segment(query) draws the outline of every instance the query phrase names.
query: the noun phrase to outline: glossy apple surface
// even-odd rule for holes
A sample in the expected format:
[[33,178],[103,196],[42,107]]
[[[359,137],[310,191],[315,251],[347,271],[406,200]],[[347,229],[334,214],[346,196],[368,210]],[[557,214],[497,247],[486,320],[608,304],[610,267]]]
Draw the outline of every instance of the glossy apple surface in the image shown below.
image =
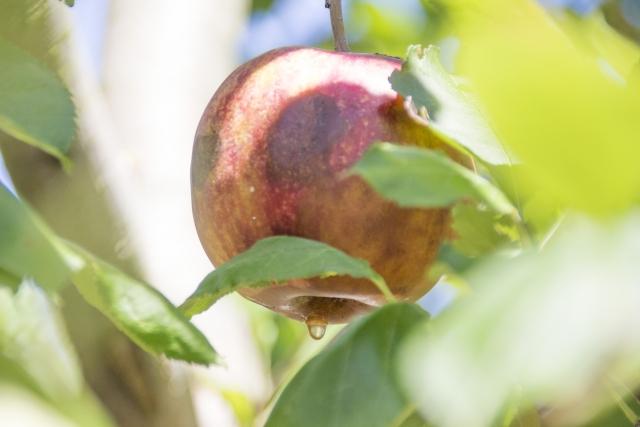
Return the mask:
[[[385,56],[327,51],[310,48],[283,48],[265,54],[243,65],[231,74],[214,95],[201,118],[194,144],[192,163],[192,204],[197,230],[204,249],[214,265],[218,266],[247,249],[259,239],[275,235],[291,235],[322,241],[342,250],[352,256],[367,260],[385,279],[393,293],[401,300],[413,300],[421,296],[434,285],[425,274],[435,258],[440,244],[449,232],[449,209],[404,209],[382,198],[359,177],[347,176],[346,172],[373,142],[380,141],[443,148],[441,143],[424,127],[415,123],[405,112],[402,99],[392,89],[388,79],[402,65],[399,60]],[[298,320],[318,319],[322,322],[340,323],[383,303],[384,299],[372,283],[347,277],[335,277],[323,279],[300,280],[260,289],[244,289],[239,292],[248,299]]]

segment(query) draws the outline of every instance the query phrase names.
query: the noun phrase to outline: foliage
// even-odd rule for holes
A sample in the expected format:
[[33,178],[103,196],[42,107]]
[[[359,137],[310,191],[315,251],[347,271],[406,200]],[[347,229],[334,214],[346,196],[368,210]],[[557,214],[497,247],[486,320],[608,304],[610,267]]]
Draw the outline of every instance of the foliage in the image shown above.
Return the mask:
[[[441,315],[431,320],[416,304],[388,304],[348,326],[286,383],[267,421],[267,426],[392,426],[589,425],[634,425],[640,417],[640,405],[633,391],[640,386],[640,357],[638,265],[640,254],[640,144],[640,92],[638,86],[640,48],[612,27],[611,3],[587,16],[547,11],[528,0],[422,0],[425,15],[412,21],[361,0],[352,2],[353,20],[367,23],[353,46],[392,54],[417,41],[437,42],[454,37],[460,48],[454,62],[448,48],[410,46],[403,67],[389,78],[412,118],[478,168],[474,172],[433,150],[376,143],[349,172],[363,177],[380,195],[406,207],[451,207],[455,236],[442,247],[433,273],[465,282],[470,288]],[[179,311],[156,290],[57,236],[21,198],[0,188],[0,385],[19,388],[76,425],[112,425],[88,387],[59,313],[60,291],[69,283],[133,341],[150,353],[206,365],[220,361],[215,350],[186,317],[204,311],[224,295],[244,287],[258,287],[294,279],[343,275],[368,279],[389,296],[385,281],[365,262],[318,242],[283,235],[263,240],[208,275]],[[46,26],[47,2],[7,0],[0,21],[0,130],[63,160],[73,140],[75,112],[71,97],[58,75],[57,40]],[[290,322],[259,317],[277,331],[265,346],[274,367],[292,362],[302,337]],[[243,395],[228,390],[224,393],[246,425],[254,419],[254,409]],[[272,2],[254,1],[254,10],[265,10]],[[456,70],[457,78],[447,72],[441,62]]]
[[91,424],[100,427],[107,427],[113,425],[84,383],[77,357],[67,336],[59,310],[42,289],[29,280],[22,283],[15,293],[9,289],[0,287],[0,385],[11,384],[27,388],[65,416],[81,425]]
[[0,248],[0,267],[13,277],[43,277],[43,284],[54,292],[71,281],[90,304],[94,306],[112,320],[114,324],[143,348],[155,354],[163,354],[169,357],[202,364],[209,364],[218,361],[215,352],[204,336],[156,290],[131,278],[75,246],[62,241],[23,203],[9,193],[5,187],[0,185],[0,222],[3,232],[3,244]]
[[289,384],[278,400],[267,422],[266,427],[309,426],[335,427],[348,425],[353,427],[400,426],[414,413],[413,405],[406,399],[398,385],[394,371],[399,344],[409,332],[428,319],[426,312],[414,305],[402,304],[390,304],[368,316],[355,322],[320,353],[306,364]]
[[338,250],[320,242],[296,237],[278,236],[259,240],[253,247],[235,257],[211,273],[203,280],[194,294],[180,307],[190,317],[207,309],[223,296],[240,288],[247,287],[261,287],[288,280],[343,275],[368,279],[374,284],[392,301],[393,297],[383,278],[370,267],[366,261],[355,259]]
[[407,53],[407,58],[400,71],[395,72],[390,76],[391,87],[407,99],[407,108],[416,121],[423,124],[440,138],[458,147],[463,147],[485,161],[494,164],[510,163],[509,157],[470,96],[461,89],[452,76],[447,73],[440,63],[440,50],[433,45],[424,50],[419,46],[410,46]]
[[405,147],[387,143],[373,145],[364,155],[354,167],[353,171],[361,176],[382,195],[397,202],[400,206],[415,207],[447,207],[461,200],[474,199],[498,214],[515,214],[515,209],[504,195],[487,180],[451,160],[445,155],[436,151],[410,147]]

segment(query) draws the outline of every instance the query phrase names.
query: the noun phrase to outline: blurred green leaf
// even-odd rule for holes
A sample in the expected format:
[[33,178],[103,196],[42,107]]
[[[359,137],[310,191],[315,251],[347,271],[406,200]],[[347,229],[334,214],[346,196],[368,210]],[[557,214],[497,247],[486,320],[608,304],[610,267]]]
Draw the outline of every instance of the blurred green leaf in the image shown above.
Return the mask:
[[254,426],[256,414],[254,406],[249,397],[244,394],[243,393],[231,390],[222,390],[221,394],[225,400],[232,408],[237,422],[240,427],[249,427]]
[[252,0],[251,5],[252,12],[259,11],[264,11],[269,10],[272,6],[274,2],[274,0]]
[[624,384],[609,378],[608,382],[610,393],[613,397],[611,405],[580,427],[606,427],[629,426],[636,427],[640,421],[640,400],[631,388],[630,389]]
[[74,422],[79,426],[83,426],[90,422],[92,426],[101,427],[112,426],[111,421],[84,384],[78,360],[65,329],[61,314],[43,291],[30,281],[24,281],[15,294],[11,289],[0,287],[0,383],[9,382],[28,390],[51,405],[58,412]]
[[205,365],[221,362],[219,357],[206,338],[193,324],[158,291],[146,284],[129,277],[117,269],[76,248],[77,253],[84,259],[85,265],[73,273],[72,279],[77,288],[86,301],[110,319],[113,324],[141,347],[152,354],[164,355],[170,358]]
[[467,198],[481,202],[494,211],[501,214],[516,214],[516,210],[504,195],[486,179],[451,160],[446,155],[436,151],[415,147],[403,146],[387,143],[376,143],[368,149],[352,170],[361,176],[383,196],[396,202],[401,206],[416,207],[445,207]]
[[0,288],[0,350],[4,356],[20,363],[21,367],[34,379],[45,394],[50,397],[77,395],[82,387],[82,377],[76,356],[65,332],[61,317],[42,290],[34,284],[27,281],[22,283],[15,295],[8,288]]
[[488,254],[500,248],[511,246],[520,240],[520,233],[512,220],[476,205],[462,203],[455,206],[452,212],[453,218],[453,228],[456,235],[452,242],[453,247],[460,253],[470,257],[476,257]]
[[554,14],[557,23],[572,40],[577,48],[599,61],[601,65],[617,75],[623,80],[628,76],[634,65],[640,57],[640,48],[631,41],[623,36],[608,25],[601,11],[599,10],[584,16],[580,16],[570,13],[558,13]]
[[366,261],[353,258],[341,251],[320,242],[289,236],[275,236],[258,241],[249,249],[233,258],[206,276],[195,291],[181,306],[181,310],[189,316],[203,312],[223,296],[243,287],[262,287],[289,280],[346,275],[357,278],[370,279],[390,301],[394,298],[382,277],[372,269]]
[[389,77],[394,90],[407,99],[410,97],[416,111],[412,114],[416,120],[435,132],[439,137],[457,147],[462,146],[483,160],[493,164],[504,164],[512,162],[501,144],[469,94],[463,92],[452,76],[447,73],[440,63],[440,50],[434,45],[424,49],[419,45],[409,46],[406,59],[400,71],[396,71]]
[[278,375],[279,371],[285,368],[309,334],[303,324],[273,312],[272,317],[277,332],[270,353],[270,358],[272,374]]
[[47,0],[2,0],[2,12],[0,16],[0,37],[12,44],[27,52],[33,57],[45,64],[52,70],[59,70],[58,46],[63,38],[62,30],[54,27],[50,9],[51,3]]
[[380,309],[350,325],[317,356],[308,362],[288,384],[275,406],[266,424],[267,427],[305,426],[338,427],[377,427],[400,426],[411,417],[414,411],[397,386],[395,375],[396,352],[406,335],[417,325],[427,321],[429,315],[416,305],[404,304],[391,304]]
[[56,290],[69,281],[73,282],[88,302],[102,312],[119,328],[141,347],[154,354],[164,354],[168,357],[201,364],[210,364],[218,361],[216,353],[201,332],[187,319],[160,293],[146,284],[137,281],[80,249],[62,241],[21,201],[0,184],[0,270],[4,270],[13,278],[32,277],[51,290]]
[[0,268],[0,287],[6,286],[16,291],[21,282],[21,279],[14,275]]
[[[573,41],[535,2],[522,0],[490,0],[475,3],[472,8],[467,1],[451,2],[457,35],[461,41],[459,63],[461,73],[469,77],[473,88],[486,110],[493,126],[502,141],[523,163],[523,186],[530,192],[538,191],[551,204],[599,215],[609,215],[622,212],[638,201],[640,192],[640,169],[636,161],[640,156],[640,146],[637,142],[640,131],[640,94],[630,89],[623,76],[612,71],[611,64],[577,47]],[[616,64],[638,59],[635,55],[616,49]]]
[[67,283],[70,272],[63,257],[54,242],[53,233],[43,222],[32,213],[24,203],[16,198],[5,186],[0,183],[0,269],[4,270],[19,279],[23,277],[30,277],[49,290],[57,290]]
[[[424,416],[439,426],[489,426],[515,393],[538,405],[554,407],[554,412],[573,402],[582,402],[602,384],[602,377],[608,373],[622,380],[636,378],[640,368],[640,331],[629,326],[640,322],[638,278],[640,274],[640,213],[617,222],[599,223],[582,218],[567,219],[564,226],[542,252],[532,251],[514,259],[497,258],[483,264],[466,277],[475,291],[416,333],[402,351],[403,381]],[[592,411],[595,404],[586,404]]]
[[70,94],[57,76],[45,66],[25,51],[0,37],[0,93],[0,129],[15,138],[35,146],[63,161],[67,160],[64,154],[70,146],[75,133],[75,112]]
[[64,0],[65,4],[70,7],[74,6],[75,2],[75,0]]
[[363,52],[371,52],[400,57],[404,56],[407,45],[414,43],[418,40],[424,41],[428,38],[427,32],[431,31],[432,27],[425,25],[424,15],[409,12],[401,7],[386,6],[366,0],[356,0],[348,2],[343,2],[344,6],[350,8],[346,14],[348,18],[347,28],[354,51]]

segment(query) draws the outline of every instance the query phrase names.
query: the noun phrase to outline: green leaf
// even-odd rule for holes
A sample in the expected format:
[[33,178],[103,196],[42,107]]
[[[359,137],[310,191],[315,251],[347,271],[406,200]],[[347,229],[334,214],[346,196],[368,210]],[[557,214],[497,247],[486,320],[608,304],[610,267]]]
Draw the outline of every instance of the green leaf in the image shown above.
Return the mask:
[[369,148],[352,170],[361,176],[381,194],[402,206],[415,207],[442,207],[449,206],[462,199],[471,198],[483,203],[497,213],[515,215],[516,211],[504,194],[484,178],[453,161],[440,152],[417,147],[403,146],[387,143],[376,143]]
[[8,189],[0,183],[0,269],[4,270],[17,278],[28,277],[34,278],[39,284],[50,290],[55,290],[59,289],[68,282],[70,271],[63,256],[54,242],[54,234],[39,218],[35,216],[25,204],[10,193]]
[[456,251],[468,257],[476,257],[488,254],[498,249],[511,246],[520,239],[520,234],[512,220],[489,210],[470,204],[457,204],[452,211],[453,219],[453,228],[457,237],[451,242]]
[[[640,146],[637,142],[640,131],[640,92],[634,91],[627,80],[628,75],[616,71],[637,60],[639,54],[627,49],[619,49],[602,37],[587,33],[582,35],[585,40],[597,41],[599,47],[589,54],[589,49],[578,49],[575,43],[536,3],[524,0],[471,2],[460,0],[455,7],[462,18],[455,19],[461,46],[457,60],[460,71],[467,77],[501,140],[523,165],[523,187],[529,192],[543,195],[548,204],[603,216],[620,214],[637,202],[640,191],[640,171],[637,160],[640,156]],[[611,59],[601,56],[598,51],[607,51]],[[464,8],[472,2],[474,7]]]
[[65,4],[70,7],[74,6],[75,2],[75,0],[64,0]]
[[26,281],[22,283],[15,295],[8,288],[0,288],[0,351],[4,356],[20,363],[23,369],[35,380],[46,395],[53,398],[60,395],[71,396],[79,393],[82,387],[82,377],[76,356],[65,332],[61,317],[44,292],[31,282]]
[[475,291],[457,303],[409,339],[402,356],[403,382],[423,415],[438,426],[485,426],[494,421],[516,395],[523,401],[554,408],[560,414],[563,406],[570,408],[577,404],[592,411],[602,404],[603,378],[610,375],[624,381],[637,380],[640,369],[640,331],[628,326],[640,323],[640,313],[637,306],[640,296],[638,255],[640,251],[640,214],[636,213],[616,222],[600,223],[582,218],[567,218],[565,224],[542,251],[532,250],[514,259],[496,258],[482,264],[466,277]]
[[268,10],[272,7],[274,0],[252,0],[252,12],[259,11],[264,11]]
[[[284,390],[266,423],[266,427],[316,427],[376,427],[401,426],[413,415],[412,405],[405,399],[395,380],[396,353],[407,334],[417,325],[427,321],[429,315],[416,305],[406,304],[390,304],[348,326],[341,334],[318,355],[307,363],[297,374]],[[417,425],[413,422],[407,425]]]
[[204,335],[176,308],[159,292],[150,286],[129,277],[117,269],[76,248],[77,253],[84,259],[85,265],[74,273],[72,280],[85,300],[105,315],[119,329],[146,351],[158,355],[163,354],[170,358],[205,365],[220,362],[219,357]]
[[0,37],[0,93],[0,130],[22,141],[35,146],[63,161],[68,161],[64,155],[70,146],[75,133],[75,112],[70,94],[57,76],[49,69],[25,51]]
[[322,278],[343,275],[359,278],[370,279],[390,301],[394,298],[382,277],[372,269],[366,261],[353,258],[341,251],[320,242],[289,236],[275,236],[258,241],[248,250],[238,255],[206,276],[197,289],[181,306],[181,310],[189,316],[203,312],[223,296],[243,287],[263,287],[276,283],[296,279],[304,279],[318,277]]
[[428,118],[413,114],[416,119],[431,129],[444,140],[450,142],[456,147],[462,146],[483,160],[493,164],[512,163],[501,144],[469,94],[463,92],[454,79],[444,69],[440,63],[438,47],[433,46],[423,49],[420,45],[409,46],[406,59],[400,71],[396,71],[389,77],[393,88],[406,99],[410,98],[418,111],[426,111]]
[[6,272],[5,281],[12,285],[17,278],[32,277],[39,281],[50,290],[57,290],[69,281],[73,282],[87,301],[103,313],[119,328],[141,347],[154,354],[163,354],[169,357],[199,364],[209,364],[219,361],[216,353],[201,332],[187,319],[158,291],[145,284],[135,280],[71,244],[62,241],[21,201],[0,184],[0,273]]
[[15,293],[7,288],[0,287],[0,382],[13,384],[32,393],[38,398],[47,403],[56,411],[79,426],[88,425],[99,427],[105,427],[113,425],[103,409],[85,385],[78,360],[67,333],[59,310],[49,299],[44,291],[29,281],[24,281]]

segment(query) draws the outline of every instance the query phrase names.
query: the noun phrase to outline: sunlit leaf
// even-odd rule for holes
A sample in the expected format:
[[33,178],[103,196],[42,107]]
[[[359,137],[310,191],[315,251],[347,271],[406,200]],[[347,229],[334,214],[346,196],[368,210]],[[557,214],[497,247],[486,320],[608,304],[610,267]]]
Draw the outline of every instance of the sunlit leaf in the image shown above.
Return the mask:
[[163,354],[169,357],[195,363],[208,364],[218,361],[216,353],[201,332],[187,319],[160,293],[148,285],[135,280],[113,267],[108,265],[82,250],[59,239],[25,204],[10,193],[4,186],[0,185],[0,272],[6,272],[6,280],[13,283],[23,277],[31,277],[41,281],[48,289],[55,290],[72,280],[86,300],[103,313],[119,328],[141,347],[154,354]]
[[587,54],[598,60],[602,67],[606,67],[620,79],[625,80],[640,57],[640,48],[630,40],[619,33],[608,24],[601,12],[598,11],[585,16],[580,16],[570,13],[563,13],[555,14],[556,21],[561,27],[572,39],[577,48],[581,49]]
[[401,206],[420,207],[444,207],[449,206],[462,199],[475,199],[499,214],[515,214],[515,209],[501,191],[484,178],[456,163],[440,152],[415,147],[403,146],[387,143],[377,143],[367,150],[361,159],[352,170],[363,178],[385,197],[396,202]]
[[456,235],[452,243],[453,247],[462,254],[472,257],[488,254],[500,248],[511,246],[521,238],[519,230],[514,224],[513,220],[472,204],[460,204],[455,206],[452,212],[453,216],[453,222],[452,226]]
[[396,7],[390,3],[386,4],[376,3],[366,0],[356,0],[342,3],[346,9],[345,13],[348,18],[347,27],[349,35],[354,35],[350,41],[354,51],[382,53],[386,55],[401,57],[406,53],[406,46],[419,40],[426,40],[434,28],[429,25],[425,25],[425,17],[421,15],[402,7]]
[[152,354],[165,355],[170,358],[206,365],[219,362],[219,357],[202,333],[176,308],[158,291],[146,284],[129,277],[117,269],[97,259],[86,252],[76,249],[85,261],[85,265],[74,273],[72,280],[85,300],[105,315],[119,329],[141,347]]
[[282,236],[275,236],[258,241],[248,250],[236,256],[209,274],[200,284],[195,292],[180,307],[189,317],[206,310],[224,295],[244,287],[261,287],[294,279],[300,279],[346,275],[351,277],[368,279],[382,291],[388,299],[394,299],[383,278],[371,268],[366,261],[353,258],[341,251],[320,242],[296,237]]
[[239,427],[254,427],[256,415],[254,406],[249,397],[244,394],[243,393],[231,390],[222,390],[222,396],[232,409],[238,423]]
[[75,133],[75,112],[70,94],[57,76],[49,69],[25,51],[0,37],[0,105],[0,130],[20,140],[33,145],[65,161],[64,153],[68,150]]
[[112,425],[103,409],[91,394],[84,383],[77,356],[67,335],[59,309],[49,300],[45,292],[29,281],[24,281],[15,293],[8,288],[0,287],[0,383],[9,383],[32,393],[38,398],[50,405],[57,413],[79,426],[90,424],[94,427],[104,427]]
[[427,321],[428,315],[416,305],[402,304],[392,304],[384,307],[350,325],[323,351],[304,366],[283,391],[267,422],[267,427],[316,427],[364,427],[414,425],[405,423],[414,413],[412,406],[403,396],[395,380],[395,366],[397,350],[406,336],[417,325]]
[[[640,146],[637,142],[640,131],[640,94],[629,87],[624,76],[612,71],[611,65],[581,48],[534,2],[522,0],[488,0],[463,10],[468,1],[456,2],[454,16],[458,16],[456,34],[461,40],[459,60],[460,72],[469,77],[472,88],[478,96],[502,142],[514,152],[523,165],[523,183],[528,191],[541,193],[550,203],[599,215],[608,215],[621,212],[638,200],[640,192],[640,170],[636,161],[640,156]],[[638,59],[618,49],[616,63],[624,63]]]
[[15,295],[9,289],[0,287],[0,350],[2,354],[19,363],[39,385],[48,396],[54,396],[58,394],[71,395],[78,394],[82,386],[82,378],[77,359],[65,332],[61,317],[44,292],[33,283],[23,282]]
[[4,270],[19,279],[29,276],[48,289],[55,290],[61,288],[68,280],[70,272],[64,258],[59,251],[53,239],[53,232],[38,218],[34,215],[23,202],[19,200],[5,187],[0,182],[0,269]]
[[417,333],[406,347],[402,364],[405,368],[403,381],[424,416],[439,426],[489,426],[515,394],[529,401],[559,409],[560,405],[584,401],[587,393],[603,387],[603,376],[609,372],[624,380],[640,371],[640,332],[628,326],[640,323],[640,311],[636,308],[640,297],[638,255],[640,251],[640,216],[636,214],[620,222],[602,224],[582,219],[569,220],[542,252],[533,251],[511,260],[501,257],[484,264],[467,276],[474,291]]
[[0,16],[0,37],[27,52],[32,56],[53,70],[58,69],[59,65],[59,45],[62,39],[62,28],[55,28],[54,19],[51,15],[51,7],[53,3],[46,0],[2,0],[2,12]]
[[429,116],[418,120],[431,129],[443,139],[465,148],[487,162],[494,164],[503,164],[512,162],[486,120],[469,95],[463,91],[440,64],[439,49],[433,45],[425,49],[420,46],[411,46],[408,50],[406,59],[401,71],[394,72],[390,79],[393,89],[406,98],[410,97],[418,112],[423,111]]

